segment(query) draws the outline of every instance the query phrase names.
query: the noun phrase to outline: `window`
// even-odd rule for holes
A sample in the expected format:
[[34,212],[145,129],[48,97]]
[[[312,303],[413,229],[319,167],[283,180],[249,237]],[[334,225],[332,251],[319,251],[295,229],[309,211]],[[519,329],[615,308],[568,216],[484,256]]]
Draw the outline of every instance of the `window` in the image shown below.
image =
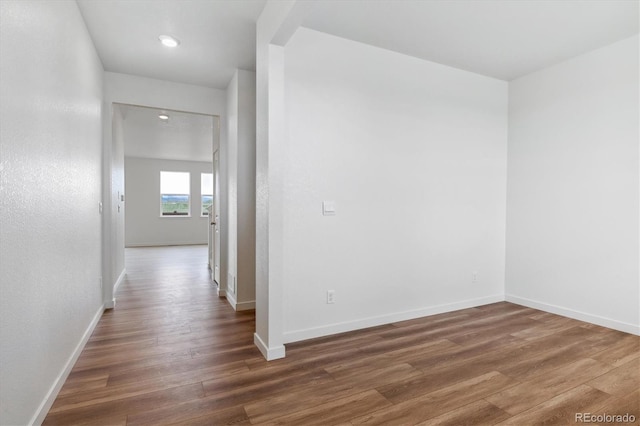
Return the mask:
[[176,172],[160,171],[160,178],[161,206],[161,216],[190,216],[190,172]]
[[201,173],[201,216],[207,216],[208,214],[207,208],[213,203],[213,173]]

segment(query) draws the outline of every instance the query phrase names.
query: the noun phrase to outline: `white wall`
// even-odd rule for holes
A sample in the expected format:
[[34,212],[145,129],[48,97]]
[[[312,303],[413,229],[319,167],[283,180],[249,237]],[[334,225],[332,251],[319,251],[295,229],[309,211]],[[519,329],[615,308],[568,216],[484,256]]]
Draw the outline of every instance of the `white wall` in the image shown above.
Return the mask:
[[213,115],[224,115],[226,104],[225,91],[206,87],[172,82],[113,72],[105,72],[106,95],[110,101],[126,104],[169,109],[178,111],[191,112]]
[[237,242],[238,220],[237,214],[238,208],[237,192],[238,154],[238,133],[239,113],[238,106],[239,100],[238,71],[234,75],[227,88],[227,132],[226,149],[225,161],[227,165],[227,186],[226,190],[227,196],[228,237],[227,242],[228,259],[227,268],[221,271],[221,275],[226,274],[228,279],[227,292],[227,300],[235,307],[236,301],[235,288],[233,280],[237,275]]
[[[284,329],[286,342],[502,300],[504,287],[507,112],[507,83],[302,28],[285,47],[285,84],[288,138],[286,142],[283,184]],[[336,216],[322,216],[322,201],[336,202]],[[335,290],[336,304],[326,304],[326,291]],[[478,273],[478,282],[472,283],[472,272]]]
[[[265,358],[269,360],[285,357],[283,337],[282,226],[282,208],[283,204],[281,187],[282,165],[285,160],[282,154],[284,142],[284,73],[283,46],[304,16],[304,11],[314,5],[310,2],[297,2],[297,0],[288,0],[276,2],[267,2],[257,22],[256,35],[256,331],[254,335],[254,342]],[[283,36],[282,29],[286,29],[287,36]],[[278,45],[273,44],[277,39]]]
[[228,179],[227,183],[229,228],[228,239],[228,285],[227,298],[233,307],[238,310],[255,309],[255,263],[256,191],[256,121],[255,72],[237,69],[227,89],[227,111],[228,129],[227,148]]
[[[125,157],[125,190],[127,207],[125,225],[125,243],[126,247],[198,244],[207,244],[208,218],[200,216],[201,173],[212,173],[212,163],[184,161],[150,159],[131,157]],[[160,217],[160,171],[168,171],[189,172],[191,180],[191,216]]]
[[244,309],[255,309],[255,303],[256,245],[255,241],[256,229],[256,73],[244,70],[237,70],[238,80],[238,133],[237,146],[238,154],[237,183],[238,223],[237,236],[238,240],[237,249],[237,296],[238,306]]
[[640,333],[639,256],[639,171],[638,40],[636,36],[578,57],[511,82],[509,88],[509,144],[506,293],[509,300],[630,332]]
[[[204,87],[165,81],[111,72],[104,72],[104,107],[107,112],[103,119],[104,161],[105,178],[104,193],[105,211],[109,218],[105,223],[103,245],[106,265],[112,265],[111,269],[105,265],[103,273],[105,283],[104,290],[105,305],[112,308],[115,302],[114,292],[124,273],[124,245],[119,242],[118,235],[124,232],[124,221],[118,223],[118,194],[124,192],[124,169],[119,170],[119,164],[124,164],[123,155],[117,154],[112,133],[113,103],[119,103],[212,115],[220,117],[220,138],[214,138],[214,144],[222,148],[220,141],[226,139],[226,95],[225,91]],[[221,240],[226,241],[228,229],[225,212],[221,210]],[[226,165],[223,160],[220,166],[221,188],[226,188]],[[226,269],[227,253],[223,246],[221,253],[221,267]],[[226,276],[222,275],[220,286],[223,291],[226,287]],[[221,204],[226,205],[226,194],[223,190]],[[113,179],[112,173],[121,174],[122,179]],[[121,213],[126,208],[126,204],[121,204]]]
[[[125,192],[124,159],[124,146],[125,142],[124,127],[124,118],[122,112],[116,108],[109,106],[108,110],[113,112],[113,117],[111,124],[113,138],[110,147],[110,154],[107,158],[111,158],[111,168],[110,179],[105,182],[109,184],[112,191],[110,195],[109,200],[106,204],[110,204],[113,208],[113,213],[110,219],[113,232],[110,236],[112,250],[109,252],[110,258],[111,271],[114,271],[117,286],[123,282],[125,271],[125,261],[123,248],[125,239],[125,204],[122,198]],[[107,307],[112,308],[113,299],[106,299]],[[103,191],[103,195],[108,193]],[[103,264],[103,268],[107,266]]]
[[100,287],[101,223],[98,206],[101,199],[101,124],[102,68],[75,1],[0,1],[0,149],[0,230],[0,425],[19,425],[41,422],[102,311]]

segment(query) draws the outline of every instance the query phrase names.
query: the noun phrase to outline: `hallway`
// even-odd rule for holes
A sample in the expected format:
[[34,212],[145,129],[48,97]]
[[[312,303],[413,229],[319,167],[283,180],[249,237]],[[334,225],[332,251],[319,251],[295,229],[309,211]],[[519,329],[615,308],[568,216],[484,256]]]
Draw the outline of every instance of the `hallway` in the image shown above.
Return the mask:
[[105,312],[43,424],[98,424],[119,425],[129,423],[158,423],[149,419],[145,412],[173,406],[204,396],[203,382],[247,370],[245,361],[259,361],[263,358],[253,344],[254,312],[236,314],[224,299],[219,299],[211,282],[206,263],[207,246],[174,246],[170,247],[132,248],[126,250],[127,277],[118,291],[116,309]]

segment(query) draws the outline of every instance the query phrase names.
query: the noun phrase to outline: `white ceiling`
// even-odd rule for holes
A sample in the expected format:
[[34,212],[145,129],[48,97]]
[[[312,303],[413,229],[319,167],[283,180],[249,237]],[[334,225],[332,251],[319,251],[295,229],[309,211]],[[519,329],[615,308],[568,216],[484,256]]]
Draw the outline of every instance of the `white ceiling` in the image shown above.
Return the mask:
[[[639,0],[300,0],[314,3],[302,26],[473,72],[505,80],[510,80],[638,33],[639,29]],[[255,24],[267,0],[77,0],[105,70],[226,90],[236,68],[255,70]],[[211,136],[203,136],[215,118],[174,112],[168,125],[159,122],[157,110],[120,105],[125,116],[126,155],[153,158],[211,161]],[[170,34],[180,39],[181,45],[174,50],[161,45],[157,38],[160,34]]]
[[[221,89],[226,88],[236,68],[255,70],[255,24],[267,0],[76,0],[105,69],[110,71]],[[172,35],[180,40],[181,44],[178,48],[170,49],[161,45],[157,37],[162,34]]]
[[[124,154],[128,157],[136,157],[175,160],[212,162],[214,138],[217,133],[217,117],[204,115],[120,104],[117,104],[113,107],[121,113],[124,142]],[[169,120],[165,122],[157,118],[161,112],[169,115]]]
[[324,0],[317,3],[303,25],[309,28],[420,58],[504,80],[510,80],[636,34],[639,28],[639,2],[635,0],[404,0],[397,1],[337,0]]
[[[315,3],[303,25],[309,28],[500,79],[509,80],[638,33],[639,0],[307,0]],[[235,68],[255,70],[255,23],[267,0],[78,0],[79,6],[106,70],[221,89],[226,89]],[[181,40],[181,45],[173,50],[163,47],[156,38],[161,34],[172,34]]]

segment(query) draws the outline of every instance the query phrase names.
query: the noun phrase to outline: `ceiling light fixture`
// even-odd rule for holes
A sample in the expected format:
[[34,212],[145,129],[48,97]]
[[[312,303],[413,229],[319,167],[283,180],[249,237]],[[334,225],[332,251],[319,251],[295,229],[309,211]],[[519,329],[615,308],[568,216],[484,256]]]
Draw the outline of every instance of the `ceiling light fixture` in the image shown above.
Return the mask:
[[180,43],[180,41],[174,37],[173,37],[169,35],[160,35],[158,38],[163,45],[169,47],[177,47]]
[[163,114],[159,114],[158,117],[160,120],[167,121],[169,120],[169,116],[167,114],[161,113]]

